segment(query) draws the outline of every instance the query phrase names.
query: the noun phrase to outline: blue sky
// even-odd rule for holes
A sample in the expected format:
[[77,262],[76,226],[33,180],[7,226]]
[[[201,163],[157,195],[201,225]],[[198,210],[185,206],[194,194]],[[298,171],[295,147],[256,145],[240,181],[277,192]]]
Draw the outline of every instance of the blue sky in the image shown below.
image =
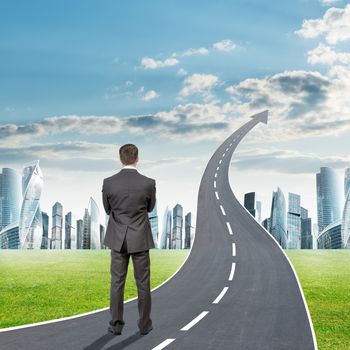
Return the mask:
[[263,201],[263,217],[269,214],[272,190],[280,185],[286,196],[289,191],[301,194],[303,202],[315,220],[315,173],[322,164],[335,167],[341,177],[349,162],[350,108],[345,96],[350,90],[349,30],[346,24],[350,9],[346,1],[318,0],[302,0],[275,2],[261,1],[126,1],[13,1],[0,3],[0,167],[10,166],[21,170],[24,163],[39,158],[45,178],[45,189],[42,202],[43,209],[49,211],[55,200],[62,201],[66,211],[73,210],[80,218],[91,194],[100,203],[100,186],[102,179],[118,170],[117,151],[119,146],[129,141],[140,147],[140,169],[158,182],[159,214],[162,218],[166,203],[172,206],[179,202],[187,209],[195,212],[199,182],[207,161],[220,142],[257,111],[270,108],[269,126],[259,126],[238,148],[237,161],[246,160],[239,169],[232,163],[232,183],[240,197],[245,192],[255,190]]

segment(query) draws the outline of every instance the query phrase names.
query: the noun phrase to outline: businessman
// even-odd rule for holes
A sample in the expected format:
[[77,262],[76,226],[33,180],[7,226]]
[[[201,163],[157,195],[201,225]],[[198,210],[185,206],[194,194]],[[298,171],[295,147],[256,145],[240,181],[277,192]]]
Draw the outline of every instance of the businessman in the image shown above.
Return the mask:
[[136,281],[138,293],[138,305],[139,317],[137,324],[141,334],[146,334],[153,329],[151,315],[150,264],[149,249],[155,248],[148,213],[154,208],[156,200],[156,184],[154,179],[144,176],[137,170],[138,156],[138,148],[132,144],[126,144],[119,148],[119,156],[123,168],[117,173],[103,180],[102,193],[103,204],[109,219],[103,244],[111,249],[111,262],[110,269],[111,275],[110,298],[110,309],[111,319],[109,323],[108,331],[114,334],[121,334],[125,324],[123,317],[124,289],[130,256],[132,257],[134,269],[134,277]]

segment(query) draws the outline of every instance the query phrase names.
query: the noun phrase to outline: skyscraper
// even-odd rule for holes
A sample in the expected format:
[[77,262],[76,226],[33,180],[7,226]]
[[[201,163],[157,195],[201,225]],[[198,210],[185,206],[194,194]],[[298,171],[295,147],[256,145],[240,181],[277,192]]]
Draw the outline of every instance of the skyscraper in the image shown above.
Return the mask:
[[350,249],[350,190],[348,190],[347,193],[343,210],[342,217],[341,233],[342,239],[342,247],[345,248]]
[[186,249],[190,249],[191,247],[191,233],[192,223],[191,225],[192,217],[191,212],[190,212],[186,214],[185,219],[185,237],[184,248]]
[[169,243],[171,238],[171,234],[172,230],[171,231],[172,225],[172,215],[171,211],[167,205],[163,217],[163,225],[161,235],[158,243],[158,247],[161,249],[165,249],[169,248]]
[[308,217],[308,210],[302,207],[301,208],[301,244],[300,248],[303,249],[313,249],[313,243],[312,226],[312,222],[311,218]]
[[270,232],[271,230],[271,220],[268,216],[268,218],[266,218],[261,222],[263,223],[261,223],[264,228],[268,231]]
[[63,219],[63,208],[61,202],[57,202],[53,205],[52,210],[52,223],[51,244],[51,249],[62,249]]
[[83,229],[82,242],[81,249],[90,249],[90,240],[91,242],[90,235],[90,217],[89,212],[87,208],[85,208],[83,220]]
[[101,249],[106,249],[106,247],[103,243],[105,235],[105,228],[101,223],[100,226],[100,235]]
[[8,225],[13,224],[19,221],[20,213],[22,202],[22,188],[21,177],[14,169],[8,168],[3,168],[0,174],[0,231]]
[[77,244],[76,227],[75,228],[76,222],[75,217],[71,211],[65,215],[65,249],[75,249],[77,248]]
[[320,172],[316,174],[317,203],[318,225],[319,232],[323,231],[327,226],[334,222],[339,220],[341,216],[341,210],[340,208],[342,195],[341,197],[339,182],[336,172],[332,168],[326,167],[321,167]]
[[346,199],[348,192],[350,188],[350,168],[346,168],[345,170],[344,183],[344,193]]
[[88,206],[88,210],[90,219],[90,227],[89,231],[90,235],[90,249],[99,249],[101,248],[100,235],[100,218],[99,209],[96,202],[95,201],[91,196],[89,202]]
[[287,248],[292,249],[300,249],[301,229],[301,214],[300,199],[300,195],[292,193],[289,193],[288,202],[287,225]]
[[158,224],[157,207],[157,203],[156,203],[153,209],[149,214],[148,212],[149,220],[151,225],[151,229],[154,242],[156,248],[158,245]]
[[43,186],[43,175],[39,166],[39,159],[33,163],[24,167],[22,177],[22,198],[23,198],[20,215],[19,226],[19,234],[20,248],[39,249],[41,246],[43,233],[42,216],[40,208],[40,202]]
[[84,224],[82,219],[80,219],[76,221],[77,235],[77,249],[83,249],[83,240]]
[[246,193],[244,197],[244,206],[251,214],[251,215],[255,217],[256,212],[255,207],[255,192],[248,192],[250,193]]
[[256,218],[259,223],[261,222],[262,205],[262,202],[260,201],[256,201]]
[[183,221],[183,208],[180,204],[176,204],[174,208],[173,209],[173,227],[171,243],[171,249],[182,249],[182,241]]
[[41,249],[48,249],[49,247],[49,240],[48,236],[49,224],[49,216],[46,212],[42,212],[43,233],[42,238]]
[[273,191],[273,196],[272,201],[270,221],[270,232],[275,238],[281,246],[282,248],[286,248],[287,244],[286,216],[286,207],[285,198],[282,191],[278,186],[277,191]]

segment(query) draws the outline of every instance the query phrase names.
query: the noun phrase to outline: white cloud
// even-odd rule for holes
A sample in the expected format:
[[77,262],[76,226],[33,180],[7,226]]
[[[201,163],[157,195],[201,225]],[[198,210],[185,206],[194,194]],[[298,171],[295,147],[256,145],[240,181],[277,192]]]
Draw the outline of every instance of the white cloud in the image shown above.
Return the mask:
[[155,69],[172,66],[179,64],[179,60],[178,60],[175,58],[168,58],[162,61],[163,60],[156,60],[152,58],[148,57],[143,57],[141,61],[141,65],[146,69]]
[[213,44],[214,49],[221,51],[231,51],[235,49],[236,48],[236,44],[234,43],[229,39],[224,39],[224,40],[217,42]]
[[219,85],[220,81],[218,77],[214,75],[210,74],[193,74],[189,76],[184,80],[184,87],[179,91],[179,96],[186,97],[193,94],[197,94],[201,95],[206,98],[212,98],[212,90],[214,87]]
[[183,76],[187,75],[188,73],[184,68],[180,68],[177,73],[178,75]]
[[320,0],[321,4],[327,6],[332,5],[341,1],[342,0]]
[[149,101],[159,97],[160,95],[154,90],[150,90],[148,91],[142,96],[142,100],[147,101]]
[[326,40],[329,44],[333,45],[350,39],[350,3],[344,8],[337,8],[333,7],[328,9],[325,13],[323,17],[318,19],[314,19],[304,20],[301,29],[295,32],[297,34],[303,37],[308,38],[313,38],[318,37],[321,35],[325,35]]
[[208,49],[204,47],[199,47],[201,48],[190,48],[183,52],[179,53],[174,52],[172,55],[174,57],[180,57],[198,55],[206,55],[210,52],[209,51]]
[[134,83],[130,80],[126,80],[128,81],[125,81],[125,85],[128,86],[132,86],[133,84]]
[[335,62],[345,64],[349,64],[350,62],[350,53],[342,52],[338,52],[334,50],[330,47],[320,43],[316,48],[309,51],[308,54],[308,63],[313,64],[311,65],[320,64],[326,64],[331,65],[335,63]]

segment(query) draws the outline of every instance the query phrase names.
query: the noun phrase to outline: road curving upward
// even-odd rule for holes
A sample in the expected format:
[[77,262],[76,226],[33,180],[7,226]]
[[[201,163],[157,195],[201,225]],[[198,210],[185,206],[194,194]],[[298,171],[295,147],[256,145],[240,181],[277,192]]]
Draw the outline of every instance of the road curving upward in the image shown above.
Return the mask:
[[254,116],[246,123],[227,138],[218,148],[209,160],[201,180],[198,194],[196,231],[192,249],[186,261],[176,274],[159,288],[152,291],[152,317],[154,328],[148,335],[143,336],[139,335],[136,322],[138,317],[137,299],[126,303],[124,309],[126,323],[121,336],[114,336],[105,332],[110,313],[106,310],[77,318],[0,333],[0,348],[4,350],[17,349],[36,350],[65,349],[69,350],[82,349],[152,349],[156,350],[167,349],[201,349],[304,350],[318,349],[311,320],[302,290],[294,269],[286,255],[275,240],[249,213],[239,202],[231,190],[229,179],[229,169],[232,156],[238,144],[249,131],[261,122],[267,124],[267,110]]

